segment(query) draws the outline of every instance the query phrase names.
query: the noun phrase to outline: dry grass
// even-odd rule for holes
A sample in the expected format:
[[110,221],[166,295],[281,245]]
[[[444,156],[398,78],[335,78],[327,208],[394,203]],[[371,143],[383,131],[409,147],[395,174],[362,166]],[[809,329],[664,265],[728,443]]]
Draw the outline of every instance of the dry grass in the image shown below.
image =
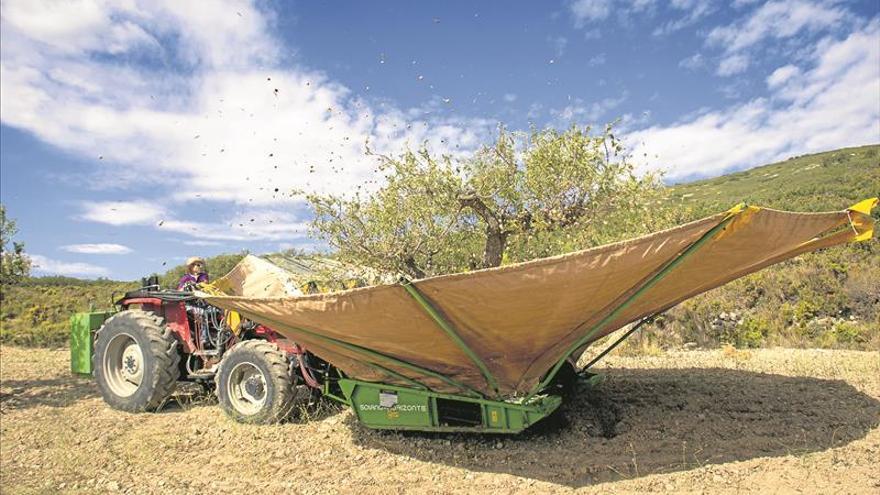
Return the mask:
[[880,352],[771,349],[666,352],[655,356],[610,356],[603,366],[606,379],[597,391],[582,391],[565,408],[564,418],[513,437],[382,433],[360,427],[349,410],[304,410],[308,420],[275,426],[244,426],[229,421],[209,398],[185,390],[159,414],[132,415],[111,410],[99,399],[92,381],[69,376],[65,351],[3,347],[0,355],[0,491],[4,493],[240,493],[453,493],[496,492],[500,493],[743,492],[877,493],[880,483],[875,461],[880,457]]

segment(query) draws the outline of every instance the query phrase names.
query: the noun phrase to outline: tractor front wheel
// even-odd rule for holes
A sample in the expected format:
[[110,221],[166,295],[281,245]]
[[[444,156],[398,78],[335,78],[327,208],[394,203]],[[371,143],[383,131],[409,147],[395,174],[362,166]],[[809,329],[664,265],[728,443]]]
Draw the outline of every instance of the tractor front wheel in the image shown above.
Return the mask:
[[280,422],[289,416],[293,407],[296,390],[296,379],[290,368],[289,362],[286,356],[275,344],[260,340],[248,340],[237,344],[224,355],[215,378],[218,402],[227,415],[239,422],[255,424],[270,424]]
[[97,384],[103,399],[113,408],[130,412],[156,411],[174,390],[179,374],[178,365],[180,357],[178,353],[176,340],[161,318],[151,313],[139,310],[127,310],[118,313],[107,320],[96,334],[93,367]]

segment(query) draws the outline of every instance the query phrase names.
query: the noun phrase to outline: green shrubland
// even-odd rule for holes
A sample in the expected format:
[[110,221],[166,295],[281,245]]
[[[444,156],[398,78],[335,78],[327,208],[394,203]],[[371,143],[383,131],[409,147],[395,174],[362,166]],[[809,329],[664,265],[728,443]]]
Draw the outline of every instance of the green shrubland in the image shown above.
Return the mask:
[[0,342],[31,346],[51,346],[62,345],[67,342],[69,318],[73,313],[93,309],[106,309],[112,307],[112,301],[127,291],[136,288],[138,284],[105,280],[88,281],[65,277],[41,277],[27,279],[18,284],[4,287],[0,307]]
[[[880,248],[876,239],[866,242],[841,246],[802,256],[773,266],[691,299],[670,310],[647,330],[645,338],[659,345],[677,346],[692,342],[701,346],[713,346],[726,343],[739,347],[779,346],[866,349],[880,349]],[[673,207],[686,212],[690,220],[729,208],[739,202],[792,211],[830,211],[843,209],[858,201],[880,195],[880,146],[872,145],[792,158],[786,161],[706,180],[673,186],[668,194]],[[874,210],[874,218],[880,222],[880,211]]]

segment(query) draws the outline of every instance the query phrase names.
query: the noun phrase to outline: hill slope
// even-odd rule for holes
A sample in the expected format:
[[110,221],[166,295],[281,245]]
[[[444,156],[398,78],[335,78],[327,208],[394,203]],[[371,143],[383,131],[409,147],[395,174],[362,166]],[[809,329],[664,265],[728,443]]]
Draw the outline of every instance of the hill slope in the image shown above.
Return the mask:
[[880,145],[870,145],[796,157],[785,161],[725,175],[720,177],[671,186],[671,198],[680,205],[692,207],[696,216],[702,216],[724,210],[740,202],[791,211],[825,211],[840,210],[850,206],[857,201],[880,194]]
[[[670,310],[634,345],[679,345],[690,341],[704,346],[726,342],[742,347],[777,345],[804,347],[834,347],[875,349],[880,347],[880,245],[875,240],[808,254],[771,267],[689,300]],[[671,207],[688,209],[691,220],[722,211],[740,202],[778,209],[797,211],[839,211],[861,200],[880,195],[880,144],[803,156],[715,178],[670,187]],[[880,211],[874,210],[874,216],[880,224]]]

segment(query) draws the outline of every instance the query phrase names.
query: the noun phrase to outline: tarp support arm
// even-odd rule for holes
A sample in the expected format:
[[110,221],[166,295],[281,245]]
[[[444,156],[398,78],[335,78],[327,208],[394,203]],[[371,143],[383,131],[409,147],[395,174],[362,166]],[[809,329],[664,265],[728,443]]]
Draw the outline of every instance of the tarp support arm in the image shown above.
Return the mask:
[[700,248],[733,220],[739,214],[747,209],[743,203],[731,209],[725,218],[684,250],[677,255],[658,272],[641,284],[634,293],[620,304],[599,322],[587,333],[568,348],[562,357],[541,382],[534,387],[523,400],[528,400],[551,383],[555,376],[571,354],[584,345],[597,333],[614,320],[629,306],[655,285],[684,260]]
[[604,357],[630,336],[643,326],[644,324],[651,323],[656,318],[656,314],[649,317],[644,318],[626,332],[618,339],[595,357],[578,371],[582,373],[590,368]]
[[464,352],[479,369],[490,388],[498,395],[499,389],[497,382],[492,374],[482,361],[470,348],[460,336],[454,327],[425,295],[421,293],[412,281],[405,278],[401,278],[400,284],[437,324],[458,347]]
[[[464,384],[438,373],[361,346],[316,333],[299,327],[292,327],[262,316],[251,318],[255,321],[265,322],[278,328],[287,328],[292,331],[301,333],[315,339],[338,346],[359,354],[390,363],[426,376],[430,376],[438,379],[463,391],[467,395],[478,397],[483,397],[480,393]],[[414,380],[393,372],[389,374],[413,383],[418,383],[421,387],[430,388]],[[364,360],[363,363],[376,368],[385,368],[372,362]]]

